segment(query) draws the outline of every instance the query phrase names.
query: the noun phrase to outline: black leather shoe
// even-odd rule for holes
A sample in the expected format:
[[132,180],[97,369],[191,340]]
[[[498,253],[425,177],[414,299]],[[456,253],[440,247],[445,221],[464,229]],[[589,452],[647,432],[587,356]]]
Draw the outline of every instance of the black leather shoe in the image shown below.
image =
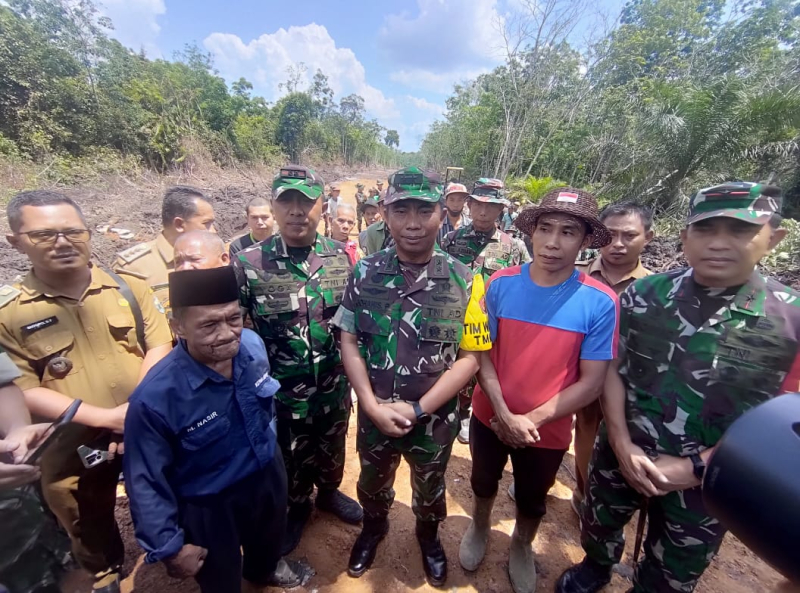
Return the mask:
[[445,553],[438,536],[439,521],[423,521],[417,520],[416,525],[416,534],[422,555],[422,561],[427,580],[430,585],[434,587],[440,587],[447,581],[447,561]]
[[287,521],[285,534],[281,551],[282,556],[288,555],[298,546],[304,529],[312,512],[312,506],[310,500],[303,503],[290,506],[287,516]]
[[274,572],[262,586],[281,588],[291,588],[299,586],[305,582],[313,573],[303,564],[296,561],[285,559],[280,559]]
[[348,567],[348,574],[353,577],[360,577],[368,570],[375,558],[378,545],[388,532],[389,526],[388,518],[374,519],[365,518],[362,530],[354,544],[351,552]]
[[316,499],[316,507],[320,510],[331,513],[344,522],[351,524],[359,524],[363,518],[363,510],[359,503],[337,490],[319,490]]
[[611,581],[611,566],[607,566],[601,565],[585,557],[582,562],[566,570],[561,576],[556,584],[555,589],[556,593],[595,593],[601,589]]

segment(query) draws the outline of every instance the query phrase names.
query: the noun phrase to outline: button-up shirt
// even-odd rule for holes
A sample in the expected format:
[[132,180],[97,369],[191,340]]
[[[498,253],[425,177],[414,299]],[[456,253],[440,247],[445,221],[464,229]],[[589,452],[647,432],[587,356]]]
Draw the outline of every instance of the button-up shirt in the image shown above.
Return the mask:
[[650,270],[644,267],[640,260],[637,264],[636,268],[622,278],[616,283],[612,283],[608,278],[601,255],[591,260],[583,262],[576,262],[576,268],[591,277],[602,282],[614,290],[618,296],[629,286],[636,280],[643,278],[652,274]]
[[444,220],[437,236],[437,242],[440,246],[448,234],[455,230],[468,225],[472,222],[470,217],[462,210],[458,222],[455,226],[451,223],[449,215],[445,215]]
[[278,382],[272,378],[264,344],[257,334],[245,328],[242,334],[239,352],[233,360],[232,378],[228,379],[193,359],[182,342],[151,370],[132,395],[125,425],[124,473],[137,539],[146,552],[147,562],[156,562],[175,555],[184,544],[184,535],[179,522],[179,508],[183,499],[217,494],[267,465],[273,458],[276,436],[274,424],[273,397],[278,388]]
[[626,389],[626,417],[632,441],[647,451],[683,456],[699,453],[716,444],[732,422],[749,409],[781,393],[797,391],[800,387],[800,294],[772,279],[766,279],[757,272],[730,298],[721,300],[720,308],[708,318],[701,314],[701,288],[693,281],[693,273],[691,267],[654,275],[635,281],[620,297],[621,310],[619,352],[620,370]]

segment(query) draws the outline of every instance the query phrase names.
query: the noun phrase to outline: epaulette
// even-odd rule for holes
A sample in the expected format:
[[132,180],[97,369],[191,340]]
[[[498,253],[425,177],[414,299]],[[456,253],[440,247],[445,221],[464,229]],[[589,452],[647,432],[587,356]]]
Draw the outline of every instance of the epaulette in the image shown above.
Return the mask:
[[132,262],[151,251],[152,247],[146,243],[140,243],[123,251],[118,254],[118,258],[127,264]]
[[0,308],[5,306],[14,300],[17,296],[21,294],[21,291],[13,286],[9,285],[5,285],[0,288]]
[[118,267],[114,267],[114,272],[118,274],[122,274],[132,276],[132,277],[146,281],[149,275]]

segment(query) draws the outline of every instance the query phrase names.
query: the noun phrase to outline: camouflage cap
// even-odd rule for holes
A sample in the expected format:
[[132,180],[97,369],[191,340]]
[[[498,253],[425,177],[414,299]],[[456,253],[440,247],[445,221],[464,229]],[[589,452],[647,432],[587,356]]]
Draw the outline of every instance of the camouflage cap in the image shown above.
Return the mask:
[[430,171],[424,171],[416,167],[407,167],[392,174],[389,178],[389,186],[384,196],[384,202],[386,206],[399,201],[413,199],[431,203],[438,203],[441,198],[441,181],[437,173]]
[[718,217],[724,217],[735,218],[752,224],[763,225],[767,223],[774,214],[781,214],[782,198],[780,189],[774,186],[768,186],[751,182],[727,182],[722,185],[703,189],[696,192],[690,199],[687,221],[687,226],[703,220]]
[[368,197],[370,198],[366,198],[363,204],[362,208],[370,207],[374,207],[378,208],[379,206],[379,199],[375,197]]
[[495,203],[505,205],[510,204],[504,195],[504,184],[501,180],[493,178],[479,178],[474,185],[470,198],[486,203]]
[[288,165],[281,168],[279,172],[274,178],[272,187],[273,191],[273,197],[277,198],[286,191],[293,190],[298,191],[311,200],[318,200],[324,193],[324,180],[312,169],[306,167],[295,165]]

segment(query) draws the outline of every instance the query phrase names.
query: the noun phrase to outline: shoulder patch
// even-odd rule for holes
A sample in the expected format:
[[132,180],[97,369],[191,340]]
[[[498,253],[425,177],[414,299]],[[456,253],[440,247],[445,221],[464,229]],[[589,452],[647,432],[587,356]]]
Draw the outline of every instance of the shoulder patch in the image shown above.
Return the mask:
[[17,296],[21,294],[21,291],[13,286],[9,285],[5,285],[0,288],[0,308],[1,308],[13,301]]
[[118,258],[122,260],[126,264],[131,262],[150,252],[152,249],[150,245],[146,243],[141,243],[123,251],[118,254]]
[[116,267],[114,269],[114,273],[127,275],[138,279],[146,281],[148,277],[146,274],[135,272],[124,268]]

